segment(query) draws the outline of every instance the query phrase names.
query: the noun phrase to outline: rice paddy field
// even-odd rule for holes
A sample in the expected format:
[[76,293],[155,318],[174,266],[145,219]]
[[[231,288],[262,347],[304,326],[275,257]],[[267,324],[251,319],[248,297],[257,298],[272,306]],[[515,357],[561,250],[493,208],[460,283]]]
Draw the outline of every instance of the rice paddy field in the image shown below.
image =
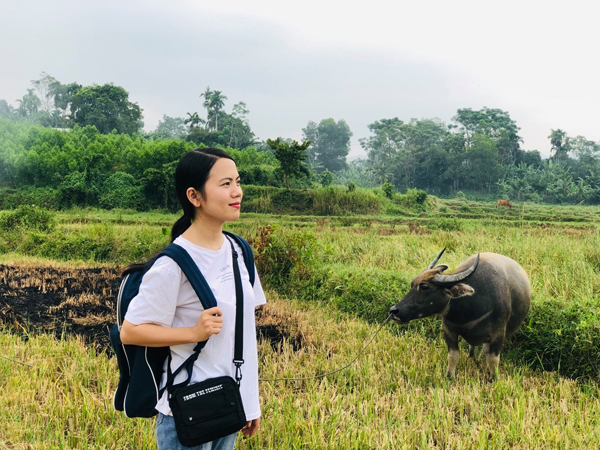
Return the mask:
[[[251,240],[269,303],[257,312],[263,420],[258,434],[251,439],[239,438],[236,449],[592,449],[600,443],[600,249],[600,207],[517,205],[511,210],[496,209],[492,204],[442,200],[433,211],[394,216],[282,216],[248,213],[227,228]],[[154,449],[154,419],[129,419],[112,408],[112,397],[118,379],[117,366],[108,346],[107,329],[114,321],[114,308],[120,270],[131,261],[142,260],[169,242],[170,225],[178,218],[174,215],[125,211],[75,210],[50,214],[47,228],[24,224],[0,230],[0,410],[4,426],[0,428],[0,449]],[[445,378],[447,353],[437,317],[402,326],[387,323],[358,360],[346,369],[324,378],[292,381],[267,381],[277,377],[304,378],[336,370],[351,361],[375,334],[391,306],[407,292],[411,280],[446,246],[442,262],[452,269],[472,253],[488,251],[504,254],[521,263],[533,284],[533,302],[530,314],[501,356],[499,381],[491,383],[485,375],[485,358],[479,353],[471,360],[463,347],[455,381]]]

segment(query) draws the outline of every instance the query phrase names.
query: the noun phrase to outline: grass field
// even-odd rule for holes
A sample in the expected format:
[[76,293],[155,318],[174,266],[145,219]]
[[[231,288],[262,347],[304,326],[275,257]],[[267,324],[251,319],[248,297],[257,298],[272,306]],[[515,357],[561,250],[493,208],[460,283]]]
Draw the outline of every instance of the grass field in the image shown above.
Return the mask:
[[[354,216],[320,217],[247,214],[228,228],[254,241],[260,273],[268,288],[269,303],[259,315],[259,325],[276,328],[284,337],[283,341],[262,339],[259,347],[262,378],[303,377],[334,370],[350,361],[377,329],[390,306],[406,292],[409,283],[443,247],[449,247],[441,262],[453,268],[472,253],[490,251],[505,254],[520,262],[532,279],[533,302],[531,315],[502,356],[499,382],[490,384],[483,375],[485,361],[481,355],[470,361],[463,350],[455,382],[445,379],[446,351],[436,318],[404,326],[387,324],[364,355],[351,368],[320,380],[261,383],[263,425],[257,437],[239,440],[238,448],[528,449],[596,449],[600,440],[600,398],[598,368],[600,361],[600,291],[599,208],[516,205],[513,210],[496,210],[491,204],[443,201],[435,211],[407,216]],[[0,429],[0,448],[89,449],[154,448],[153,420],[131,420],[112,410],[111,400],[118,377],[115,360],[98,350],[89,339],[75,338],[65,319],[56,318],[64,339],[35,332],[36,327],[12,310],[13,323],[4,322],[0,340],[0,411],[6,425]],[[55,214],[56,227],[44,232],[26,229],[5,231],[0,234],[0,263],[8,267],[117,268],[166,244],[175,215],[80,210]],[[0,313],[8,317],[5,307],[10,299],[3,296]]]

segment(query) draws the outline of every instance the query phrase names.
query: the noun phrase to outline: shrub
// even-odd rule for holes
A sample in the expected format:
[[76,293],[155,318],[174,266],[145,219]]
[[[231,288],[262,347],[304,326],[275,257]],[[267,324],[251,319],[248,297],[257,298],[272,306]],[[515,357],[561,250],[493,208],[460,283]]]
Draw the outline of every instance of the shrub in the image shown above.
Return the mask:
[[272,227],[268,226],[259,228],[257,235],[247,240],[256,249],[256,265],[266,283],[283,293],[293,274],[301,280],[309,273],[309,267],[315,257],[315,252],[317,243],[312,232],[302,231],[286,233],[275,225]]
[[347,186],[348,190],[348,192],[354,192],[356,189],[356,184],[353,182],[349,182]]
[[328,170],[324,170],[326,171],[322,172],[320,177],[322,186],[325,187],[330,186],[333,182],[334,178],[333,173]]
[[381,189],[386,197],[390,199],[392,199],[394,194],[394,190],[395,186],[388,182],[387,178],[384,183],[381,185]]
[[450,231],[463,231],[463,225],[460,220],[453,217],[439,217],[434,220],[434,222],[428,225],[429,229],[437,230]]
[[132,208],[138,210],[143,208],[145,202],[143,193],[141,188],[133,176],[123,172],[116,172],[108,177],[103,186],[99,201],[100,206],[105,209],[126,208]]
[[32,230],[47,232],[53,230],[56,224],[54,216],[52,213],[44,209],[34,206],[21,206],[11,212],[7,212],[0,216],[0,229],[4,231],[13,231],[21,229]]
[[587,377],[600,379],[600,348],[598,344],[600,340],[600,320],[596,312],[596,307],[591,304],[583,305],[576,302],[567,305],[559,300],[550,299],[539,303],[534,302],[525,323],[506,345],[507,351],[514,358],[525,362],[532,367],[555,371],[570,377]]

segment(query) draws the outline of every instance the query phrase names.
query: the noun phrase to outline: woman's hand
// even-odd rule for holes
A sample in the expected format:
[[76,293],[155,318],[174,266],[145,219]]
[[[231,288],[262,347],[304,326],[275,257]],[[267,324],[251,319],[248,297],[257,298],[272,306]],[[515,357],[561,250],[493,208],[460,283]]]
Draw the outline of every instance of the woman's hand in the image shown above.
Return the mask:
[[241,430],[243,434],[247,437],[251,437],[255,434],[258,429],[260,422],[260,417],[258,418],[247,422],[245,426]]
[[195,342],[203,342],[215,334],[219,334],[222,328],[223,324],[222,311],[217,306],[203,311],[197,323],[192,327],[192,331]]

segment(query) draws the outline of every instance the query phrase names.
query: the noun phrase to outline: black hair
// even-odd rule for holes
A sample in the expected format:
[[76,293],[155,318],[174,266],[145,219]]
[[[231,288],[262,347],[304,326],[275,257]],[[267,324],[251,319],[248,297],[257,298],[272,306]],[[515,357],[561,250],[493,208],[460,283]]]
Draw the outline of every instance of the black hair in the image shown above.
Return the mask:
[[209,176],[211,170],[216,161],[221,158],[233,159],[229,154],[222,150],[208,147],[209,148],[197,148],[186,153],[181,159],[176,167],[175,176],[175,183],[176,193],[183,210],[183,216],[173,224],[171,234],[171,243],[190,227],[195,215],[195,207],[189,200],[187,196],[187,190],[191,187],[197,190],[204,198],[205,188],[205,184]]
[[[178,164],[175,171],[175,185],[176,193],[183,210],[183,216],[174,223],[171,232],[171,243],[189,228],[195,217],[195,207],[189,200],[187,196],[187,190],[191,187],[197,190],[204,199],[205,192],[205,185],[211,170],[217,160],[221,158],[233,159],[229,154],[220,149],[208,147],[206,148],[198,148],[190,151],[183,155]],[[139,270],[145,266],[150,267],[158,256],[158,252],[148,262],[140,264],[131,264],[125,269],[122,275],[123,276],[131,272]]]

